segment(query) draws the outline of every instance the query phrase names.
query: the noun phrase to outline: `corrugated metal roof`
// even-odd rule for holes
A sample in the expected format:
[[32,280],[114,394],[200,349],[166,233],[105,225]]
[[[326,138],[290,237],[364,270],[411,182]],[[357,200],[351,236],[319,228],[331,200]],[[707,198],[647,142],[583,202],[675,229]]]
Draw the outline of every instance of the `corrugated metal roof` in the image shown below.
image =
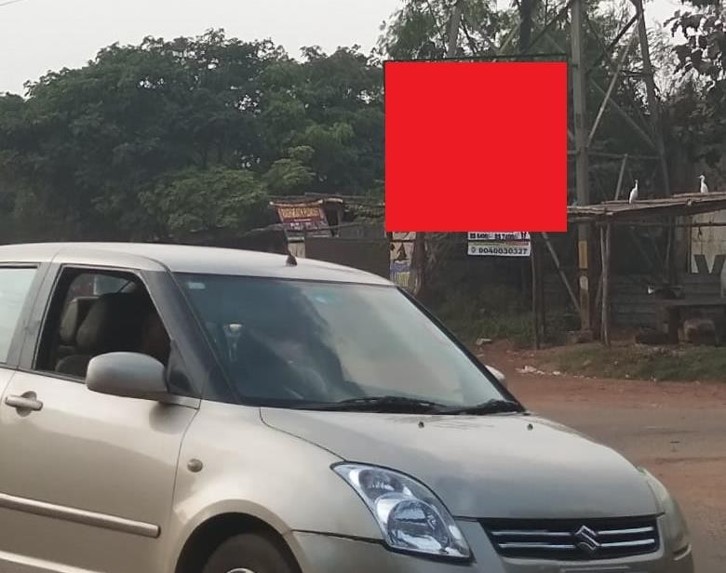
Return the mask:
[[685,216],[717,211],[726,209],[726,193],[722,192],[704,194],[679,194],[668,198],[648,199],[641,199],[632,204],[625,200],[604,202],[596,205],[568,206],[568,220],[569,224],[587,222],[617,222],[664,216]]

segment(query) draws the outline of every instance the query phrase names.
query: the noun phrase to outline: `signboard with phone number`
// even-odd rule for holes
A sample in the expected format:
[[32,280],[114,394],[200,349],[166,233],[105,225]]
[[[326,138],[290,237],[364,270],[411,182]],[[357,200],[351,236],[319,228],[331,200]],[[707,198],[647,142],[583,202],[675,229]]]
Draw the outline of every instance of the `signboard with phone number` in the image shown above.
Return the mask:
[[491,256],[514,257],[529,257],[531,254],[531,238],[529,233],[523,232],[508,232],[504,233],[482,232],[470,232],[468,235],[468,254],[471,256]]

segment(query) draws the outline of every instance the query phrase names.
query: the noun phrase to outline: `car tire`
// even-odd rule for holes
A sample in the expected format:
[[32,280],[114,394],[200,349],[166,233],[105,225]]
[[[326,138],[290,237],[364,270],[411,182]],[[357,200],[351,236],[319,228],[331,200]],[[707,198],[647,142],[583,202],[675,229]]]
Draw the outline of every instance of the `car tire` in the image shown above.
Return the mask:
[[281,542],[276,542],[268,536],[250,533],[237,535],[226,540],[216,549],[205,566],[202,573],[301,573],[289,551]]

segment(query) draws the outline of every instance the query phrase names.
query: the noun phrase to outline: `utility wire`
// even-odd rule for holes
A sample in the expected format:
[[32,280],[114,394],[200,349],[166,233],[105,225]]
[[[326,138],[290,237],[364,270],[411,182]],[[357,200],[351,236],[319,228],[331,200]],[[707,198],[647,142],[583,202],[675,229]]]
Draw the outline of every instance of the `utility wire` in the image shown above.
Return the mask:
[[23,1],[25,0],[8,0],[4,2],[0,2],[0,7],[2,7],[13,4],[18,3]]

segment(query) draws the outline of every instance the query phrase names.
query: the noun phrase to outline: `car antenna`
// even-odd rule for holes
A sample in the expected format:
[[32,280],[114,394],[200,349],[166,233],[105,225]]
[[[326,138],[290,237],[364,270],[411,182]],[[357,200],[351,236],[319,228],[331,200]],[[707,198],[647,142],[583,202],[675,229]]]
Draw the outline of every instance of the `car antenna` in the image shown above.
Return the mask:
[[297,266],[297,260],[294,255],[290,252],[289,247],[286,261],[286,265],[289,266]]

